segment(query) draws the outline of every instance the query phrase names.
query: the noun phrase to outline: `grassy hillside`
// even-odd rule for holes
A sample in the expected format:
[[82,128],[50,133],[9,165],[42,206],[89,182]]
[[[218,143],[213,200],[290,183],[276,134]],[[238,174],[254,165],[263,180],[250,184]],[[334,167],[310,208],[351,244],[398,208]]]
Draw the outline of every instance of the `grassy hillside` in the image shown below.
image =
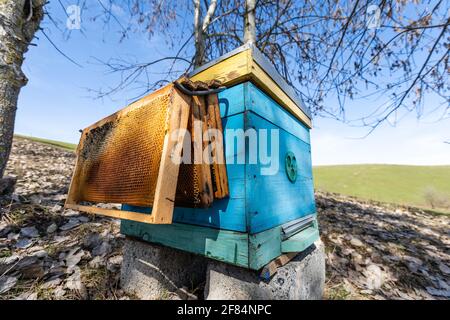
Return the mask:
[[16,138],[23,139],[27,139],[33,141],[51,145],[56,146],[67,150],[74,151],[78,145],[69,143],[58,141],[52,140],[39,138],[26,136],[18,135],[17,134],[13,136]]
[[339,165],[337,166],[318,166],[314,168],[315,187],[319,190],[338,193],[376,201],[430,208],[432,202],[436,208],[440,208],[444,211],[450,211],[450,166],[417,166],[395,165]]

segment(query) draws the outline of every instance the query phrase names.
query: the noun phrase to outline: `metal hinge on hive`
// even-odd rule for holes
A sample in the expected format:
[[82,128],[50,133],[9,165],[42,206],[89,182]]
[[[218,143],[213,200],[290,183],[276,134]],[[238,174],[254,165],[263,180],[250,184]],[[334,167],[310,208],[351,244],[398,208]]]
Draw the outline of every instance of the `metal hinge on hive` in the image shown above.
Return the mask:
[[[77,160],[65,207],[86,212],[148,223],[171,224],[174,206],[207,207],[216,199],[225,198],[229,193],[225,163],[214,163],[210,165],[203,162],[196,164],[177,164],[172,161],[174,149],[182,153],[182,148],[175,148],[184,144],[186,137],[184,133],[187,128],[192,137],[196,134],[206,134],[208,129],[217,129],[222,132],[220,113],[216,94],[190,96],[182,92],[179,85],[170,84],[83,130],[77,152]],[[102,208],[98,207],[98,203],[119,203],[152,208],[152,214],[147,214]],[[206,145],[202,142],[201,146],[191,144],[192,157],[201,156]],[[198,120],[202,122],[201,133],[194,133],[193,123]],[[219,146],[216,150],[224,160],[223,141],[219,141]],[[205,85],[197,83],[196,90],[205,90],[199,86]],[[186,81],[180,85],[185,89]]]

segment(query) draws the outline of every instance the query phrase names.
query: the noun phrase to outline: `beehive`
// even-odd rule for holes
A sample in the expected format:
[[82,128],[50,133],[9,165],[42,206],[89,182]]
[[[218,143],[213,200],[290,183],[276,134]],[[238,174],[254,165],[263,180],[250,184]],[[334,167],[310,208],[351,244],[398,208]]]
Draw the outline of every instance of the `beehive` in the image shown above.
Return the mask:
[[[128,236],[198,254],[243,267],[258,270],[274,259],[285,253],[300,252],[309,247],[319,236],[314,198],[310,145],[310,135],[311,121],[309,112],[302,102],[261,53],[253,45],[245,45],[216,60],[211,62],[196,70],[190,76],[191,80],[207,81],[214,79],[220,80],[228,88],[217,95],[224,135],[226,166],[229,190],[229,197],[215,200],[209,208],[174,206],[173,223],[169,225],[152,225],[124,219],[121,224],[121,232]],[[261,175],[262,163],[250,163],[246,157],[245,164],[237,161],[242,154],[248,155],[249,148],[247,144],[237,145],[233,143],[235,130],[249,130],[247,129],[266,130],[278,129],[279,133],[279,151],[268,150],[270,155],[272,151],[280,164],[279,170],[273,175]],[[124,203],[123,210],[152,215],[152,208],[145,206],[137,206]]]

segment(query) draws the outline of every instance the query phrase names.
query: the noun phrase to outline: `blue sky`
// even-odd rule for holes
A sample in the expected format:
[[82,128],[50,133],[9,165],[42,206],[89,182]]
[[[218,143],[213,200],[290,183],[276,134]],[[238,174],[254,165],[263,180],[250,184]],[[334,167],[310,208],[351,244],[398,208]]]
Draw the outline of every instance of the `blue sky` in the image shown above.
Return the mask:
[[[95,94],[87,90],[104,88],[118,83],[118,74],[107,74],[105,67],[97,62],[96,58],[103,60],[116,57],[123,57],[152,60],[163,56],[169,52],[163,38],[156,34],[150,41],[145,34],[139,33],[132,34],[129,39],[119,43],[119,36],[114,28],[104,29],[101,21],[82,23],[84,36],[79,30],[73,30],[69,38],[58,30],[46,19],[44,24],[46,32],[57,46],[69,56],[81,64],[81,68],[73,64],[56,51],[41,32],[33,43],[38,44],[27,53],[23,69],[29,80],[28,84],[21,92],[19,99],[15,133],[76,143],[79,137],[78,130],[114,112],[133,100],[138,92],[131,88],[123,90],[112,98],[94,99]],[[367,163],[381,163],[427,165],[450,164],[450,144],[443,143],[450,140],[450,119],[435,122],[436,114],[417,121],[415,114],[409,114],[394,126],[386,122],[368,137],[362,139],[368,128],[355,128],[331,119],[319,118],[313,119],[314,128],[311,132],[313,165]],[[359,101],[351,103],[347,116],[351,118],[375,107],[378,101],[369,100]],[[50,14],[64,23],[64,12],[58,6],[50,5]],[[440,101],[430,96],[426,101],[427,107],[433,108]],[[164,65],[155,66],[154,73],[164,72]]]

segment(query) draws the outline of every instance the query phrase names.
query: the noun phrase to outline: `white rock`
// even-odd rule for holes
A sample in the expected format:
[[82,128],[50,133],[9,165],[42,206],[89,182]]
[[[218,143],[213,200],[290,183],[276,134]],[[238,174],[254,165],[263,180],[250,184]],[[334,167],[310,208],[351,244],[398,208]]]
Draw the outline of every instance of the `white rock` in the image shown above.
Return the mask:
[[66,199],[66,195],[64,194],[57,194],[59,195],[55,195],[51,198],[54,200],[58,201],[62,201]]
[[68,236],[61,236],[57,235],[54,237],[54,241],[59,244],[66,241],[70,239],[70,237]]
[[0,221],[0,237],[2,237],[6,235],[10,232],[10,227],[6,222]]
[[380,288],[383,284],[384,280],[384,276],[383,272],[380,267],[376,266],[378,265],[371,264],[364,270],[363,274],[365,275],[366,279],[366,287],[370,290],[376,290]]
[[362,241],[358,239],[353,237],[350,241],[350,244],[356,247],[360,247],[364,246],[363,242]]
[[70,218],[68,223],[67,223],[60,227],[60,230],[65,231],[71,230],[72,229],[80,225],[81,224],[79,220],[75,218]]
[[81,216],[77,218],[80,222],[85,223],[90,221],[90,218],[87,216]]
[[450,274],[450,269],[446,264],[440,263],[439,266],[440,271],[445,274],[448,275]]
[[123,260],[123,256],[121,255],[118,255],[114,256],[108,259],[108,261],[109,263],[118,265],[122,264]]
[[53,292],[53,293],[56,299],[57,298],[61,298],[65,295],[66,291],[64,290],[62,286],[60,286],[56,288]]
[[62,206],[58,205],[53,206],[50,210],[50,212],[54,213],[59,212],[62,208]]
[[21,294],[14,299],[15,300],[28,300],[29,297],[33,295],[33,293],[31,292],[25,292]]
[[43,258],[47,256],[49,254],[44,250],[40,250],[38,251],[37,251],[33,253],[32,252],[32,256],[34,256],[38,258]]
[[46,232],[50,234],[56,232],[56,231],[58,228],[58,226],[54,223],[53,223],[47,228]]
[[50,288],[54,288],[61,284],[62,280],[61,278],[55,278],[50,280],[49,280],[45,282],[42,286],[42,287],[47,289]]
[[67,289],[77,291],[81,293],[85,292],[85,288],[81,280],[81,272],[79,268],[77,266],[74,270],[74,273],[66,279],[66,285],[65,285]]
[[37,229],[33,226],[31,227],[27,227],[23,228],[20,230],[20,234],[25,237],[32,238],[34,238],[39,237],[39,233]]
[[403,259],[407,261],[412,262],[417,265],[420,266],[423,264],[423,261],[418,258],[410,256],[405,255],[404,257],[403,255]]
[[25,249],[29,247],[33,244],[33,242],[32,240],[27,238],[22,238],[24,239],[20,239],[15,245],[15,247],[21,249]]
[[68,209],[63,212],[63,216],[69,217],[74,216],[79,216],[80,213],[78,211],[70,210],[72,209]]
[[15,286],[18,280],[16,277],[4,276],[0,278],[0,294],[3,294],[7,292]]
[[105,241],[101,244],[95,247],[92,251],[92,255],[95,256],[102,256],[107,254],[111,252],[112,249],[110,244],[107,242]]
[[8,240],[17,240],[19,238],[19,234],[17,232],[17,234],[13,232],[12,232],[8,234],[7,237]]
[[441,290],[431,287],[426,287],[427,292],[432,295],[435,296],[443,297],[448,298],[450,297],[450,290]]
[[123,261],[123,256],[121,255],[116,255],[118,256],[114,256],[108,259],[107,268],[110,272],[115,272],[120,269],[120,267]]
[[42,200],[42,198],[38,196],[34,195],[30,197],[30,200],[32,204],[37,205],[41,204]]
[[38,293],[34,292],[29,295],[28,296],[26,299],[27,300],[38,300]]
[[347,256],[348,255],[352,254],[355,250],[350,248],[345,248],[344,250],[343,248],[342,254]]
[[100,257],[101,256],[96,256],[89,262],[89,266],[92,268],[96,269],[102,266],[106,266],[104,265],[106,264],[104,258]]
[[75,248],[70,251],[65,258],[66,264],[66,265],[68,268],[68,270],[72,269],[74,267],[80,262],[84,255],[84,251],[79,248]]

